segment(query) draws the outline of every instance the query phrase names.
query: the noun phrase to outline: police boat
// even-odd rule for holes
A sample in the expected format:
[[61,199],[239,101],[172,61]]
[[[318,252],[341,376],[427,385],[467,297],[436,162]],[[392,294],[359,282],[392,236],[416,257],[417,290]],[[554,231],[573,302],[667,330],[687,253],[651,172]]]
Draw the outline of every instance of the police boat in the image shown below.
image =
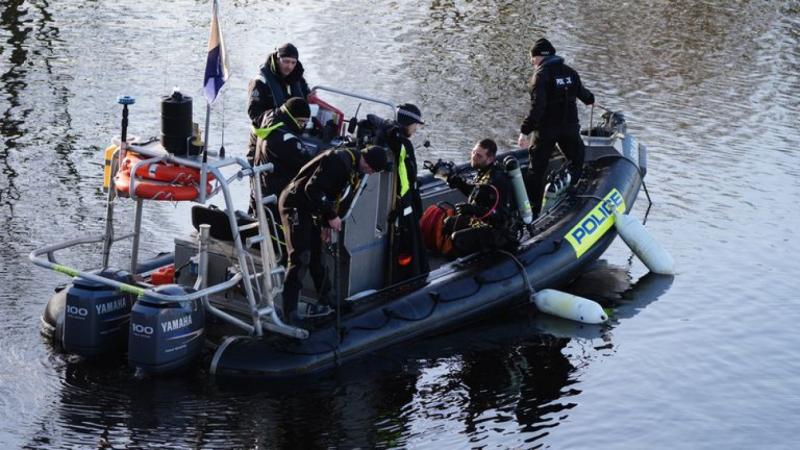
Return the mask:
[[[394,173],[365,175],[342,204],[343,228],[324,252],[323,263],[334,283],[335,313],[290,325],[283,322],[278,308],[285,271],[276,220],[262,207],[253,218],[235,210],[231,189],[233,183],[252,185],[256,201],[267,205],[277,199],[261,197],[260,174],[272,170],[271,163],[253,167],[244,158],[207,154],[192,142],[191,98],[174,93],[162,101],[162,139],[146,142],[127,138],[128,109],[134,99],[122,98],[122,134],[105,150],[106,222],[105,233],[48,245],[30,253],[31,262],[72,278],[52,296],[42,317],[42,331],[61,351],[89,358],[126,354],[129,366],[153,374],[203,364],[215,377],[288,378],[308,375],[340,365],[398,343],[462,327],[509,308],[534,307],[548,313],[594,323],[606,320],[604,311],[589,300],[560,296],[554,290],[566,285],[603,254],[618,233],[614,224],[633,207],[646,173],[646,148],[628,133],[621,113],[606,111],[601,121],[582,132],[586,148],[584,175],[571,187],[557,181],[563,172],[563,157],[554,157],[547,202],[534,222],[523,190],[517,189],[518,246],[512,251],[500,250],[479,252],[456,258],[428,251],[430,272],[400,282],[388,283],[388,267],[392,259],[388,219],[394,194]],[[343,112],[320,98],[323,94],[394,111],[394,103],[318,85],[309,99],[314,117],[303,136],[304,143],[317,150],[343,145],[358,145],[357,119],[346,120]],[[180,191],[181,201],[194,201],[191,216],[194,232],[174,238],[174,249],[152,258],[138,258],[144,206],[160,200],[176,201]],[[464,196],[431,172],[418,177],[423,207],[462,201]],[[101,265],[91,271],[70,267],[56,259],[59,253],[102,243]],[[119,237],[114,228],[114,204],[133,200],[132,231]],[[527,152],[519,149],[497,157],[508,161],[512,180],[527,163]],[[112,267],[114,250],[126,243],[124,267]],[[312,304],[318,300],[308,279],[300,303]],[[216,196],[222,197],[224,208],[205,206]]]

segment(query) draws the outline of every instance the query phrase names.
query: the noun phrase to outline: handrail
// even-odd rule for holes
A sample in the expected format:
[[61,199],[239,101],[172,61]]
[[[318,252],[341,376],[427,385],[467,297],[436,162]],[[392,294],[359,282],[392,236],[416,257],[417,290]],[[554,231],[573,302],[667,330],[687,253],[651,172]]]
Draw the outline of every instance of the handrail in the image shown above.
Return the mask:
[[[180,303],[190,301],[198,298],[227,290],[236,285],[242,278],[241,273],[237,273],[229,280],[192,293],[181,295],[164,295],[156,292],[151,288],[144,288],[130,284],[106,278],[92,273],[77,269],[49,260],[55,251],[84,244],[102,242],[103,236],[75,239],[43,247],[33,251],[29,255],[29,259],[36,265],[73,277],[79,277],[119,289],[120,291],[139,296],[147,295],[149,299],[159,300],[166,303]],[[48,259],[41,258],[42,254],[48,254]]]
[[392,102],[387,100],[383,100],[356,93],[341,90],[325,86],[317,85],[310,89],[312,93],[318,90],[326,91],[332,93],[363,100],[387,106],[394,112],[398,106]]

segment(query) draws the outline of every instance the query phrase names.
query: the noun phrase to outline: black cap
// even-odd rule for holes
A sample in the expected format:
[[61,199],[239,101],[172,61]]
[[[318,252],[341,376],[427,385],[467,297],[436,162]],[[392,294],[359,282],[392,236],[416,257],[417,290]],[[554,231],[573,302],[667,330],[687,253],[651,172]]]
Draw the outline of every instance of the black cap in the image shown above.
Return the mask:
[[424,121],[422,119],[422,115],[420,109],[416,105],[409,103],[405,103],[398,106],[397,111],[397,119],[398,123],[404,126],[410,125],[414,123],[418,123],[424,125]]
[[311,113],[309,105],[305,99],[298,97],[292,97],[281,107],[291,116],[296,119],[302,119],[309,120]]
[[290,57],[295,59],[299,59],[299,54],[298,50],[294,45],[290,43],[286,43],[277,48],[277,53],[278,57]]
[[388,164],[387,155],[386,151],[383,147],[372,145],[361,150],[362,156],[370,167],[375,172],[380,172],[386,169]]
[[556,50],[552,44],[548,40],[544,38],[539,38],[535,43],[530,50],[531,56],[548,56],[556,54]]

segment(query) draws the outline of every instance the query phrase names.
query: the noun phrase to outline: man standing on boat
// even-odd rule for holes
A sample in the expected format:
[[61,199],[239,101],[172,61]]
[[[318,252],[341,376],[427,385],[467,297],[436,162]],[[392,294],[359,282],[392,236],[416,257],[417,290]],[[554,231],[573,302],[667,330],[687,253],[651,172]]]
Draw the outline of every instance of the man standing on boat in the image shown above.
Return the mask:
[[[289,100],[272,113],[265,115],[263,123],[253,132],[257,137],[256,150],[251,164],[256,165],[271,163],[275,166],[273,172],[268,174],[261,173],[262,198],[272,194],[279,196],[283,190],[306,163],[311,160],[314,154],[311,150],[306,148],[299,137],[305,125],[310,119],[310,108],[305,99],[294,97]],[[256,215],[255,197],[251,192],[250,214]],[[277,221],[277,208],[273,212]]]
[[[250,81],[248,88],[248,99],[247,113],[250,118],[253,129],[261,127],[266,115],[271,113],[285,103],[289,98],[296,97],[307,99],[310,90],[306,81],[303,76],[304,68],[298,59],[299,53],[296,47],[290,42],[282,45],[269,55],[265,63],[261,65],[259,75]],[[248,153],[248,160],[252,163],[254,156],[257,139],[254,133],[251,132]]]
[[455,204],[456,214],[445,221],[445,229],[448,234],[452,233],[454,246],[459,255],[466,255],[476,251],[510,247],[517,243],[513,238],[512,222],[513,212],[511,183],[505,170],[496,160],[497,144],[491,139],[484,139],[475,144],[471,152],[470,165],[476,171],[474,179],[469,181],[458,174],[448,176],[447,182],[450,187],[457,189],[467,197],[467,202]]
[[310,305],[306,317],[322,316],[331,312],[332,287],[322,264],[322,249],[323,237],[329,238],[331,230],[341,231],[342,220],[339,214],[339,203],[347,197],[349,193],[355,191],[360,180],[359,174],[369,174],[385,170],[387,166],[387,156],[385,148],[372,146],[360,151],[346,147],[325,151],[306,164],[283,191],[279,201],[280,215],[286,237],[288,252],[288,265],[282,298],[283,320],[292,324],[297,317],[298,300],[306,272],[310,271],[319,297],[317,304]]
[[414,148],[410,140],[420,125],[424,125],[420,109],[415,104],[405,103],[398,106],[396,113],[397,121],[383,119],[374,115],[368,115],[364,126],[374,133],[373,142],[378,145],[387,146],[392,150],[396,167],[394,180],[395,202],[390,213],[390,237],[391,245],[388,283],[392,284],[428,272],[429,267],[419,224],[422,214],[422,204],[417,184],[417,165]]
[[[541,209],[545,186],[549,159],[557,143],[560,149],[571,162],[572,183],[576,184],[581,175],[584,158],[584,145],[579,132],[579,123],[576,102],[576,97],[588,106],[594,104],[594,95],[582,85],[579,75],[576,71],[564,63],[564,59],[555,54],[556,50],[547,39],[539,38],[530,50],[531,60],[534,70],[530,83],[530,92],[531,104],[529,113],[522,123],[518,143],[521,148],[528,148],[530,157],[528,178],[526,182],[533,213],[537,215]],[[532,143],[527,137],[533,132]]]

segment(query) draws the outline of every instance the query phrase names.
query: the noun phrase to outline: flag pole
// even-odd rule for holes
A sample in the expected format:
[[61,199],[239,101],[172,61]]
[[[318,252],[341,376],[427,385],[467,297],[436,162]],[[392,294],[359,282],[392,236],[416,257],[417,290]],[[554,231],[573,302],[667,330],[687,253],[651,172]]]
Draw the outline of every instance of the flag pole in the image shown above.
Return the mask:
[[206,112],[205,123],[201,170],[199,187],[198,187],[200,196],[198,202],[202,204],[205,203],[206,197],[206,190],[205,188],[207,180],[207,155],[209,131],[211,104],[207,101],[206,108]]
[[212,0],[212,16],[208,47],[208,53],[204,78],[204,89],[207,102],[206,107],[205,127],[204,134],[202,154],[199,193],[199,203],[205,203],[207,193],[206,193],[208,151],[211,105],[228,77],[228,66],[224,43],[219,25],[218,10],[218,0]]

